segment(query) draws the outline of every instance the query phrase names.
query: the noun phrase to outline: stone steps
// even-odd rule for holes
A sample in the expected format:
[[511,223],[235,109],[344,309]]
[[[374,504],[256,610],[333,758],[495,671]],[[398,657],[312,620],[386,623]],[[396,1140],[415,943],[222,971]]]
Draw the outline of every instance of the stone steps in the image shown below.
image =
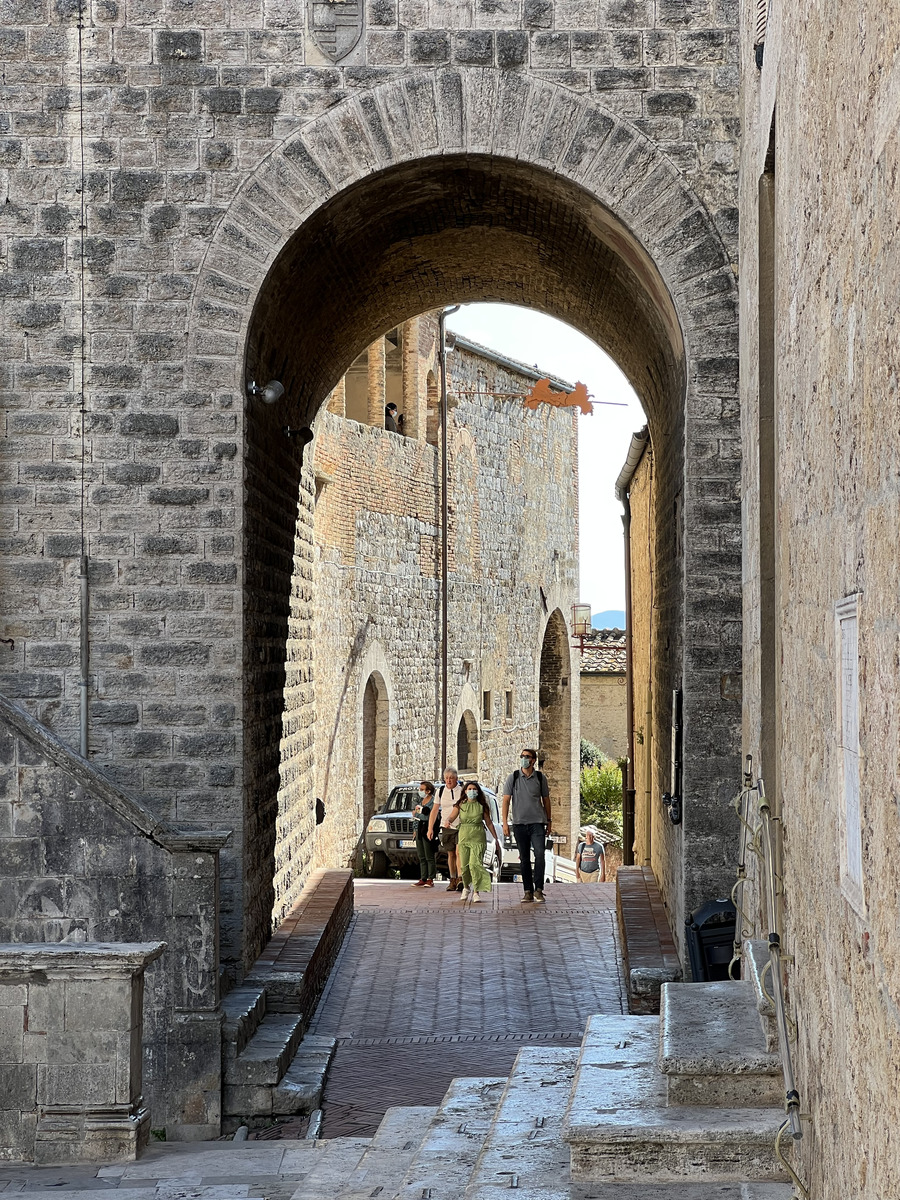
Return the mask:
[[568,1200],[569,1154],[561,1135],[561,1123],[578,1065],[579,1050],[571,1047],[540,1046],[523,1048],[518,1055],[464,1194],[465,1200],[501,1200],[501,1193],[517,1189],[517,1200]]
[[767,1049],[767,1040],[758,1016],[756,990],[750,982],[714,982],[686,984],[670,984],[662,990],[660,1021],[659,1068],[666,1077],[668,1106],[680,1105],[731,1108],[779,1107],[784,1101],[784,1089],[779,1057]]
[[477,1158],[482,1148],[507,1079],[501,1078],[460,1078],[453,1081],[435,1115],[430,1123],[393,1200],[421,1200],[427,1192],[428,1200],[458,1200],[470,1178]]
[[713,1182],[730,1183],[782,1181],[788,1177],[774,1155],[774,1139],[784,1116],[780,1107],[712,1107],[699,1105],[669,1104],[667,1076],[659,1070],[659,1030],[656,1018],[628,1017],[593,1017],[587,1027],[576,1078],[563,1125],[563,1136],[571,1152],[572,1180],[610,1183],[673,1182]]
[[282,1078],[272,1092],[272,1114],[276,1116],[312,1112],[320,1106],[328,1068],[336,1045],[335,1038],[319,1036],[306,1036],[302,1041],[290,1065]]
[[337,1200],[368,1200],[373,1197],[389,1200],[399,1187],[438,1109],[424,1107],[397,1107],[388,1109],[372,1140],[341,1138],[315,1144],[326,1147],[324,1153],[294,1193],[291,1200],[322,1200],[333,1197]]
[[222,1036],[227,1058],[234,1058],[241,1054],[261,1023],[266,1013],[266,995],[265,988],[255,987],[240,987],[232,989],[222,1000],[220,1006],[224,1014]]
[[372,1139],[348,1138],[339,1138],[328,1141],[320,1141],[315,1144],[319,1152],[313,1165],[302,1182],[292,1194],[291,1200],[343,1200],[347,1180],[359,1164]]

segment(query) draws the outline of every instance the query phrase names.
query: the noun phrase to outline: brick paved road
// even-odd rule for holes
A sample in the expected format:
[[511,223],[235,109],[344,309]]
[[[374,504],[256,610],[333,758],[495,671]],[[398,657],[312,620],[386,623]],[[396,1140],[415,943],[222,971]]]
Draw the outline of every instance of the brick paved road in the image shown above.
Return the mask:
[[625,1011],[615,914],[615,888],[613,884],[588,887],[560,884],[549,887],[545,906],[520,906],[521,887],[514,884],[499,885],[483,905],[462,904],[439,884],[434,890],[414,889],[405,882],[357,880],[356,915],[329,985],[309,1030],[339,1039],[324,1098],[324,1136],[371,1136],[388,1106],[438,1104],[452,1078],[467,1075],[507,1075],[520,1047],[530,1044],[578,1044],[589,1015]]

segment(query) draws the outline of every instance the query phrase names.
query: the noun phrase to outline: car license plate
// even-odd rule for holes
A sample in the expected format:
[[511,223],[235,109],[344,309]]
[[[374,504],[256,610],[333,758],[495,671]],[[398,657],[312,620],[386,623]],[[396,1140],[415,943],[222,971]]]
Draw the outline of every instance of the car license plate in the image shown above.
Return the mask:
[[400,840],[398,844],[400,848],[415,848],[416,844],[415,840]]

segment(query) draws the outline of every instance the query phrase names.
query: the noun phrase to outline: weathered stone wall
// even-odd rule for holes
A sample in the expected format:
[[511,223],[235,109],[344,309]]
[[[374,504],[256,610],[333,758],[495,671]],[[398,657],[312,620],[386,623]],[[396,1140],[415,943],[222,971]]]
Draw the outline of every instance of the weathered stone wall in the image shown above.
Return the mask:
[[[891,1132],[900,1120],[897,1080],[900,1025],[898,890],[898,757],[900,710],[897,536],[900,513],[898,490],[896,298],[900,281],[899,135],[898,130],[900,23],[896,8],[867,2],[847,11],[818,3],[800,9],[771,6],[762,72],[753,64],[750,19],[742,31],[745,141],[742,164],[742,329],[745,477],[745,660],[750,668],[745,707],[745,748],[759,764],[764,723],[761,642],[771,621],[778,653],[778,686],[774,733],[779,749],[775,797],[783,812],[786,949],[795,958],[788,971],[792,1007],[798,1024],[797,1071],[803,1110],[811,1117],[800,1150],[802,1173],[814,1197],[879,1199],[896,1191],[900,1153]],[[859,747],[862,901],[841,883],[845,867],[839,649],[835,605],[851,594],[859,594]],[[762,463],[766,358],[774,362],[775,472],[775,611],[768,613],[762,599],[767,537],[759,503],[766,481]],[[774,331],[769,352],[764,282],[767,240],[774,250]],[[774,230],[769,232],[758,182],[768,172],[774,197]]]
[[154,1127],[167,1129],[170,1139],[218,1137],[221,1093],[220,1017],[217,1013],[219,956],[217,858],[227,833],[184,833],[171,827],[88,767],[23,711],[4,700],[0,714],[0,941],[20,943],[165,941],[168,952],[148,970],[144,1028],[144,1093]]
[[[440,775],[440,447],[425,441],[425,421],[419,437],[404,436],[323,412],[317,420],[312,469],[320,482],[314,522],[317,561],[315,570],[316,792],[325,802],[328,817],[316,831],[316,862],[349,863],[363,831],[363,698],[367,680],[375,672],[386,690],[388,713],[388,773],[381,804],[394,784]],[[578,428],[572,411],[545,408],[529,413],[517,399],[493,398],[489,392],[526,394],[534,377],[499,366],[458,344],[448,352],[449,432],[449,647],[448,760],[455,764],[457,730],[465,712],[471,713],[477,731],[478,777],[494,790],[514,764],[520,745],[536,742],[538,734],[538,677],[545,613],[540,589],[566,612],[575,598],[577,490],[573,476]],[[434,355],[435,322],[420,349],[422,396]],[[571,740],[563,778],[550,782],[570,804]],[[491,692],[490,715],[484,715],[484,692]],[[562,833],[570,827],[569,811],[561,818]],[[511,693],[511,716],[506,715],[507,692]]]
[[625,678],[624,674],[603,674],[582,671],[580,682],[581,691],[580,714],[582,736],[601,748],[609,757],[618,759],[627,756],[627,714]]

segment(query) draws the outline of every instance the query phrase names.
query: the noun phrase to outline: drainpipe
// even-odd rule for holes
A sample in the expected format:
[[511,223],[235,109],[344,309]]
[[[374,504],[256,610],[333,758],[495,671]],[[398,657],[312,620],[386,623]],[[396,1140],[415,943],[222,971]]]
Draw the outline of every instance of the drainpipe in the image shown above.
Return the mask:
[[80,740],[79,747],[81,756],[86,759],[89,757],[88,732],[89,644],[89,599],[88,556],[82,553],[79,578],[80,586],[80,680],[79,684],[80,698]]
[[633,674],[631,557],[630,543],[631,535],[631,520],[630,497],[626,494],[623,501],[624,511],[623,519],[625,574],[626,630],[626,716],[628,743],[623,819],[623,864],[627,866],[634,865],[635,801],[634,761],[635,755],[634,718],[634,687]]
[[449,479],[448,456],[448,417],[446,351],[446,317],[459,310],[458,306],[442,310],[439,319],[439,357],[441,386],[440,401],[441,457],[441,692],[441,761],[438,768],[442,771],[448,763],[449,654],[449,619],[448,600],[449,578],[448,487]]

